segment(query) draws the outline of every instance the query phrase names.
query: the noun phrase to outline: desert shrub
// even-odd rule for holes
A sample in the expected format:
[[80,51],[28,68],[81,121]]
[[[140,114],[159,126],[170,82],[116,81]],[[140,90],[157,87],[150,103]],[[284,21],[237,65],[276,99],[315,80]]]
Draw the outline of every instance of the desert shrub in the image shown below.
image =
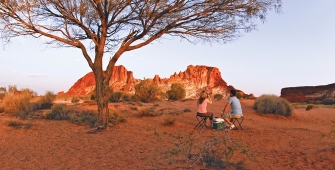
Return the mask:
[[46,114],[45,117],[46,119],[57,120],[67,120],[69,115],[72,111],[68,108],[67,108],[65,104],[56,104],[51,107],[51,111]]
[[90,97],[90,100],[94,101],[95,99],[95,95],[93,93]]
[[222,94],[215,94],[214,97],[214,99],[219,100],[221,100],[223,98]]
[[6,88],[4,87],[0,87],[0,102],[1,102],[7,92]]
[[95,113],[91,111],[83,111],[81,112],[67,112],[67,116],[65,116],[65,120],[66,118],[69,122],[81,125],[82,124],[86,124],[91,126],[92,127],[94,126],[97,120],[97,113]]
[[165,125],[173,125],[175,122],[177,118],[174,116],[166,115],[168,116],[163,116],[163,120],[162,124]]
[[139,102],[140,100],[136,95],[132,95],[131,97],[131,101],[135,102]]
[[114,103],[116,102],[119,102],[120,101],[122,96],[122,92],[113,92],[110,94],[109,101]]
[[330,105],[335,104],[335,99],[333,98],[325,98],[327,99],[323,99],[321,103],[326,105]]
[[139,109],[138,112],[138,116],[141,117],[151,117],[158,116],[158,114],[153,111],[155,110],[147,108],[141,108],[143,109]]
[[137,111],[139,109],[136,107],[130,107],[131,110],[133,110]]
[[122,96],[122,100],[125,101],[131,101],[131,95],[129,94],[123,94]]
[[191,112],[191,109],[190,108],[186,108],[185,107],[184,112]]
[[122,115],[120,112],[113,110],[110,114],[110,118],[109,120],[112,124],[123,123],[127,121],[125,117],[123,116]]
[[11,126],[16,128],[27,129],[28,129],[33,125],[29,122],[24,122],[20,120],[12,120],[14,119],[7,121],[7,126]]
[[255,100],[253,107],[253,109],[257,111],[258,113],[267,114],[271,113],[272,114],[277,114],[286,116],[290,116],[292,113],[292,109],[291,105],[286,99],[279,97],[275,95],[262,95]]
[[313,105],[309,105],[306,107],[306,111],[313,109],[315,106]]
[[80,101],[79,97],[73,97],[71,101],[71,103],[78,103]]
[[201,131],[199,134],[192,132],[182,132],[185,130],[180,130],[174,133],[160,133],[155,130],[155,136],[157,136],[158,140],[167,140],[171,141],[169,146],[165,147],[168,149],[162,154],[156,154],[160,156],[158,156],[155,161],[163,165],[162,160],[173,166],[177,168],[188,169],[199,169],[197,166],[202,164],[205,167],[200,169],[244,169],[242,163],[236,163],[231,160],[234,156],[241,154],[248,155],[249,153],[249,148],[244,143],[244,141],[231,139],[232,138],[227,137],[226,133],[215,133],[214,135],[206,136],[206,139],[201,138]]
[[33,103],[32,105],[30,101],[35,94],[37,93],[29,89],[23,89],[19,94],[17,91],[13,91],[16,89],[13,87],[11,87],[11,92],[7,93],[6,94],[3,99],[4,112],[12,116],[17,116],[21,118],[26,118],[31,112],[36,110],[37,109]]
[[37,103],[39,104],[39,109],[50,109],[53,104],[54,100],[56,99],[56,95],[52,92],[50,91],[46,91],[45,95],[41,97]]
[[140,101],[148,103],[159,99],[159,97],[161,94],[161,92],[159,88],[152,80],[148,79],[141,81],[140,83],[135,86],[135,94],[138,98]]
[[169,100],[180,100],[184,98],[185,98],[186,94],[186,91],[184,85],[180,83],[173,83],[171,86],[171,90],[169,90],[165,93],[167,94]]

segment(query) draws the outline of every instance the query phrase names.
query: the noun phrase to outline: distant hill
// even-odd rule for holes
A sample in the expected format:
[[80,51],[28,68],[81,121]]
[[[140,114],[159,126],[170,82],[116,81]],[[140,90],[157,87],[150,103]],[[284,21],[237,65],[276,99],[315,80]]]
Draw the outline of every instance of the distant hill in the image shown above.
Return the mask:
[[291,102],[305,102],[309,100],[313,101],[322,100],[328,98],[335,98],[335,83],[332,83],[334,84],[315,86],[308,86],[294,87],[290,87],[282,88],[281,91],[281,96]]

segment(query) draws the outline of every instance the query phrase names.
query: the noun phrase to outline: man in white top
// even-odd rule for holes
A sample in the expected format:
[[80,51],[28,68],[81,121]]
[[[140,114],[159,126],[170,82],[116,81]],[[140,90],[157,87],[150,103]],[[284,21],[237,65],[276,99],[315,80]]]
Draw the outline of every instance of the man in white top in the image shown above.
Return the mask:
[[[230,90],[230,96],[228,100],[228,102],[222,111],[221,116],[225,121],[226,122],[229,124],[231,130],[232,129],[235,127],[230,121],[231,118],[239,118],[243,117],[241,105],[239,100],[236,96],[236,90]],[[231,107],[231,112],[229,112],[225,113],[225,112],[230,105]]]

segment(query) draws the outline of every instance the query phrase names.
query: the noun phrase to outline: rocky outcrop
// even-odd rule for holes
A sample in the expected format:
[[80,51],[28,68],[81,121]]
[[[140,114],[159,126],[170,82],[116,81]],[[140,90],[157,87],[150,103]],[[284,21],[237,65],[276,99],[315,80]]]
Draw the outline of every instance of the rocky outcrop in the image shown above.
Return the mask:
[[[139,81],[140,80],[136,80],[133,76],[133,72],[131,71],[127,71],[127,70],[124,66],[120,65],[121,66],[116,66],[114,67],[111,79],[109,83],[110,87],[115,91],[134,92],[134,89],[135,83]],[[78,80],[66,93],[68,95],[85,95],[94,93],[95,85],[95,77],[93,72],[90,72],[83,77]]]
[[[222,94],[224,99],[229,97],[229,90],[235,88],[232,86],[228,86],[226,82],[222,79],[221,74],[218,68],[205,66],[198,66],[189,65],[185,71],[177,73],[175,73],[168,78],[160,78],[159,75],[155,75],[152,79],[160,88],[164,92],[170,90],[171,84],[176,83],[181,83],[184,85],[186,92],[186,98],[195,98],[200,91],[205,90],[213,94]],[[112,76],[110,83],[110,87],[115,91],[122,91],[128,93],[135,93],[135,85],[141,81],[141,80],[133,78],[133,74],[131,71],[127,71],[124,66],[115,66],[113,72]],[[95,87],[95,80],[93,72],[90,72],[83,77],[78,80],[69,90],[66,94],[71,95],[81,95],[92,94]]]
[[196,65],[198,66],[189,65],[186,70],[177,74],[176,72],[168,78],[161,78],[156,74],[153,80],[164,92],[170,89],[171,84],[176,83],[183,83],[186,91],[186,98],[195,98],[200,91],[205,90],[213,94],[222,94],[225,99],[229,96],[228,90],[234,87],[228,87],[226,82],[222,79],[221,74],[218,68],[214,67],[202,66]]
[[335,98],[335,83],[333,84],[316,86],[312,86],[292,87],[288,87],[281,89],[281,96],[291,102],[305,102],[309,100],[315,101],[318,100],[322,100],[326,98]]

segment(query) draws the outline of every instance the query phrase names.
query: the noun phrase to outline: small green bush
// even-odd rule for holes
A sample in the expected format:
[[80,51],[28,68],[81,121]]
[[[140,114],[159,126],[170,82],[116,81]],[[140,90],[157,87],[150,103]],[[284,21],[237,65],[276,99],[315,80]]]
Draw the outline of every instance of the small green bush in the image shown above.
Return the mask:
[[84,124],[90,125],[92,127],[94,126],[97,120],[97,113],[95,113],[91,111],[83,111],[80,113],[72,112],[68,112],[68,116],[66,116],[68,121],[72,123],[79,124],[79,125]]
[[147,108],[143,108],[138,111],[138,116],[141,117],[150,117],[159,116],[153,111],[155,110]]
[[28,129],[33,125],[29,122],[25,123],[25,122],[18,120],[10,120],[7,122],[7,126],[11,126],[17,128],[26,129]]
[[291,116],[292,112],[292,108],[290,103],[285,99],[277,96],[275,95],[262,95],[256,99],[254,103],[253,108],[255,110],[259,113],[266,114],[277,114],[287,116]]
[[71,101],[71,103],[79,103],[80,99],[77,97],[73,97]]
[[325,98],[327,99],[323,99],[321,103],[327,105],[331,105],[335,104],[335,99],[333,98]]
[[109,120],[112,124],[123,123],[127,121],[125,117],[123,116],[122,115],[120,112],[113,110],[110,115],[110,119]]
[[45,115],[46,119],[57,120],[67,120],[69,116],[69,113],[73,112],[71,110],[67,108],[65,104],[56,104],[54,105],[53,105],[50,112],[49,112]]
[[90,100],[94,101],[95,99],[95,95],[93,93],[90,97]]
[[173,83],[171,86],[171,90],[168,90],[166,93],[168,97],[169,100],[179,100],[184,99],[186,95],[186,91],[184,85],[180,83]]
[[224,97],[223,96],[222,94],[215,94],[214,97],[214,99],[219,100],[220,100]]
[[306,107],[306,111],[313,109],[315,106],[313,105],[309,105]]
[[158,100],[161,94],[161,92],[157,85],[150,79],[147,79],[140,82],[140,83],[135,86],[135,94],[139,100],[146,103]]
[[139,102],[140,100],[136,95],[132,95],[131,97],[131,101],[135,102]]
[[120,101],[122,96],[122,92],[112,92],[109,98],[109,101],[113,103],[118,102]]
[[125,101],[131,101],[131,95],[129,94],[123,94],[122,96],[122,100]]
[[50,91],[46,91],[45,95],[41,97],[37,103],[39,104],[39,109],[50,109],[53,104],[54,100],[56,99],[56,95],[52,92]]
[[191,109],[190,108],[186,108],[185,107],[184,112],[191,112]]
[[94,126],[97,120],[97,113],[95,113],[91,111],[87,110],[89,111],[76,112],[70,109],[64,104],[56,104],[52,106],[51,111],[46,114],[45,117],[46,119],[55,120],[66,120],[72,123],[79,124],[79,125],[84,124],[90,125],[92,127]]

